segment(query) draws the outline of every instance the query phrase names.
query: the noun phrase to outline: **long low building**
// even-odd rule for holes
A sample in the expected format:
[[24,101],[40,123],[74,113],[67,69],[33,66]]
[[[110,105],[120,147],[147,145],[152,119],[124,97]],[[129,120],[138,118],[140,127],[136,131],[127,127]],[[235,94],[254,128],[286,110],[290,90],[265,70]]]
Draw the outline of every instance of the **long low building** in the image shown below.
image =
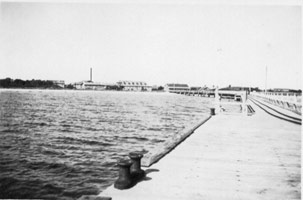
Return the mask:
[[105,90],[109,87],[115,86],[117,84],[107,83],[103,83],[88,81],[80,81],[82,82],[78,82],[73,84],[76,89],[89,90]]
[[147,84],[147,83],[140,81],[120,81],[116,83],[104,83],[89,81],[80,81],[82,82],[77,82],[72,85],[77,89],[82,90],[105,90],[115,88],[119,90],[128,91],[151,91],[152,89],[152,87],[148,85]]
[[123,89],[121,90],[128,91],[151,91],[152,87],[147,85],[147,83],[146,82],[138,81],[119,81],[118,80],[117,85]]
[[164,91],[172,93],[177,93],[189,91],[190,88],[189,87],[187,84],[171,83],[167,84],[164,87]]

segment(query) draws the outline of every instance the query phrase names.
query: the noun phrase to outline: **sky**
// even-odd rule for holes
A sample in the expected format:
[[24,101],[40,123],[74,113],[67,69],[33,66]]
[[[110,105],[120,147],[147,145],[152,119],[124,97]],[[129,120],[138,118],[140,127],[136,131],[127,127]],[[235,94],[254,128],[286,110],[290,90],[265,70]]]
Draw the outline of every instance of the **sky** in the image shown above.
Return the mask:
[[120,80],[144,81],[151,85],[164,85],[168,83],[186,83],[192,86],[249,86],[263,88],[287,88],[299,89],[302,85],[302,7],[293,5],[245,5],[178,3],[147,3],[130,3],[126,0],[119,3],[100,2],[96,3],[22,2],[2,2],[0,12],[0,78],[58,80],[64,80],[68,83],[90,79],[90,68],[93,68],[93,81],[114,83]]

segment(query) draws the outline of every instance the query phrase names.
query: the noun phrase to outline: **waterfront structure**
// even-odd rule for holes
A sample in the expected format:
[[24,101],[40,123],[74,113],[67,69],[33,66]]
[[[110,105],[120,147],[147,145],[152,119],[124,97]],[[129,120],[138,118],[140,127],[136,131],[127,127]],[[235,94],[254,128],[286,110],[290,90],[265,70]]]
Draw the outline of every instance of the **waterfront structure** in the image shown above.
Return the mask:
[[257,87],[247,87],[233,86],[229,85],[228,87],[221,88],[218,90],[222,90],[229,91],[227,90],[238,91],[244,91],[251,92],[255,91],[257,92],[262,91]]
[[76,89],[89,90],[105,90],[109,87],[117,86],[115,85],[117,84],[108,83],[104,83],[88,81],[80,81],[82,82],[77,82],[73,84]]
[[147,85],[147,83],[146,82],[138,81],[119,81],[118,80],[117,85],[123,89],[121,90],[128,91],[151,91],[152,89],[152,87]]
[[72,84],[74,87],[74,88],[79,89],[85,89],[85,83],[88,83],[90,81],[79,81],[81,82],[76,82]]
[[191,88],[187,91],[180,90],[182,91],[177,91],[174,93],[182,94],[190,96],[206,96],[208,97],[213,96],[214,98],[215,93],[215,89],[207,88],[209,87],[205,86],[203,87],[189,87]]
[[116,84],[112,83],[107,83],[93,82],[92,77],[92,68],[90,68],[90,80],[77,82],[72,85],[77,89],[84,90],[105,90],[109,88],[113,88],[117,86]]
[[190,87],[190,90],[193,91],[197,91],[202,90],[202,87]]
[[275,88],[273,89],[269,89],[267,92],[279,94],[286,95],[294,95],[294,94],[298,95],[302,95],[302,91],[301,90],[297,90],[285,88]]
[[153,85],[152,87],[152,91],[155,91],[160,92],[158,91],[164,92],[164,87],[162,86]]
[[180,93],[189,91],[190,88],[189,87],[187,84],[171,83],[167,84],[164,87],[164,91],[172,93]]

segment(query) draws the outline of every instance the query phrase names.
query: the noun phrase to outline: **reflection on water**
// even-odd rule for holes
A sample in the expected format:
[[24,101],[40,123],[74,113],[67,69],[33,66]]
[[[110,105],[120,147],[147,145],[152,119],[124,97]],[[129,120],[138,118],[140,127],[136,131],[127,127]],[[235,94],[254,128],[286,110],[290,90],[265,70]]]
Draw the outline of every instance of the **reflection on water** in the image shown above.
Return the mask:
[[209,115],[209,99],[162,93],[105,92],[87,91],[62,91],[40,90],[0,90],[0,198],[49,198],[53,199],[64,198],[76,198],[86,194],[97,194],[113,183],[117,175],[116,160],[126,156],[131,150],[138,150],[148,152],[156,149],[177,134],[181,134],[183,129],[193,126],[199,121]]

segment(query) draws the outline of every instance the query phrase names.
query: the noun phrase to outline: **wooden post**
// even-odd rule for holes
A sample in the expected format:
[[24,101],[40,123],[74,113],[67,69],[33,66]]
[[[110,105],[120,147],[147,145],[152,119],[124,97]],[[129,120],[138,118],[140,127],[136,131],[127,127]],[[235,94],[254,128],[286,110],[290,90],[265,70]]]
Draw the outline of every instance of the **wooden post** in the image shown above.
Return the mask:
[[242,113],[245,115],[247,115],[248,111],[247,113],[247,103],[246,105],[247,99],[247,93],[248,92],[244,91],[241,96],[242,102]]
[[216,87],[215,92],[215,113],[219,113],[220,111],[220,98],[218,90],[218,87]]

